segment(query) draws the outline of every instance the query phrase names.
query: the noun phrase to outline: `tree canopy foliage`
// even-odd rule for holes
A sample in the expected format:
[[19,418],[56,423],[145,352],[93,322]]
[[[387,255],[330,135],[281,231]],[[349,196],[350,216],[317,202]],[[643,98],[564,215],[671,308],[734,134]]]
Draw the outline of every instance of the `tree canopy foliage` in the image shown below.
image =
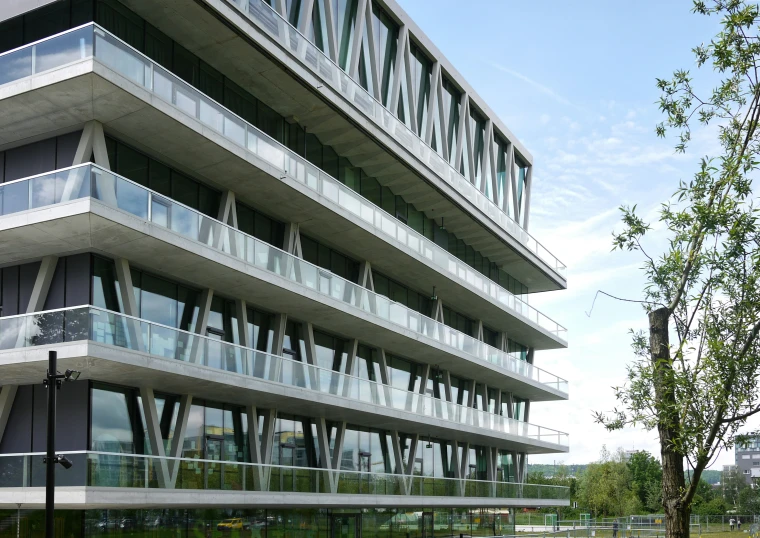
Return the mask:
[[[627,384],[614,390],[619,405],[610,416],[599,412],[596,418],[611,430],[631,425],[659,431],[663,471],[662,494],[668,538],[683,538],[689,535],[689,517],[703,471],[721,450],[733,447],[738,432],[750,416],[760,412],[760,391],[756,382],[760,369],[760,261],[758,225],[751,184],[760,164],[760,84],[758,68],[760,53],[760,7],[740,0],[694,0],[694,13],[720,19],[721,29],[709,42],[694,47],[697,68],[708,67],[719,77],[712,91],[700,91],[702,84],[687,70],[677,70],[671,78],[656,80],[661,93],[659,105],[666,118],[655,130],[660,137],[675,132],[677,152],[686,152],[697,130],[715,139],[713,155],[700,158],[693,179],[679,182],[672,197],[661,204],[658,221],[668,240],[663,253],[649,252],[652,227],[640,214],[635,205],[621,207],[623,230],[613,236],[614,248],[635,251],[641,255],[646,282],[643,303],[649,320],[649,333],[633,334],[634,361],[629,365]],[[684,480],[684,461],[691,471],[692,481]]]

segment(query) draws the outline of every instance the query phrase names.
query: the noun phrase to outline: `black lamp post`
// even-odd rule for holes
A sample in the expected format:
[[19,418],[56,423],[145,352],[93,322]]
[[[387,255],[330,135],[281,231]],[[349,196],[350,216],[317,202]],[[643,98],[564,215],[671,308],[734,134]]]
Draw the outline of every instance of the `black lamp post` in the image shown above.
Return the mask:
[[[72,468],[73,463],[64,456],[55,454],[56,414],[56,403],[57,390],[60,390],[63,381],[75,381],[79,376],[81,372],[68,370],[63,374],[57,373],[57,351],[49,351],[49,362],[46,377],[42,383],[48,391],[47,400],[47,444],[46,457],[42,460],[46,467],[46,512],[45,516],[46,526],[46,538],[55,538],[54,519],[55,489],[55,464],[59,463],[66,469]],[[54,386],[56,390],[51,390]]]

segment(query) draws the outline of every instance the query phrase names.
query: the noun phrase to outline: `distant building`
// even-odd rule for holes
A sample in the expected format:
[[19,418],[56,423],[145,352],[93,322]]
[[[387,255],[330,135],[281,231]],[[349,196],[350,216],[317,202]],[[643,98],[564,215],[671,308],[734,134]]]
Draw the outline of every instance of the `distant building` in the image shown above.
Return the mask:
[[745,443],[735,445],[735,466],[740,474],[743,476],[747,484],[752,485],[760,480],[760,436],[753,436]]

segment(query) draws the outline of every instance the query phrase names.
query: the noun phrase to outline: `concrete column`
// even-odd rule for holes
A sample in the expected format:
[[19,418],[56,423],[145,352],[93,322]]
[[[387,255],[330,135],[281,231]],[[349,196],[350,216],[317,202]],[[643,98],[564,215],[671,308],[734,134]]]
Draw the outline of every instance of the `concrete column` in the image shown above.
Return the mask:
[[235,304],[237,324],[238,324],[238,332],[240,340],[240,345],[247,348],[251,348],[252,345],[248,331],[247,304],[246,300],[236,299]]
[[459,453],[460,442],[456,441],[451,441],[452,451],[450,465],[452,471],[455,479],[457,479],[457,486],[458,490],[457,494],[460,496],[464,496],[464,483],[462,479],[462,471]]
[[204,337],[207,329],[212,299],[214,294],[214,290],[207,288],[201,291],[199,303],[199,312],[193,332],[201,337],[193,337],[193,344],[191,350],[191,362],[201,365],[204,361],[205,341]]
[[[315,341],[312,323],[303,323],[305,349],[306,353],[305,362],[306,362],[305,369],[307,370],[310,384],[316,390],[320,391],[320,380],[321,376],[319,371],[315,367],[317,366]],[[333,383],[331,383],[330,394],[337,394],[337,382],[338,376],[331,376]]]
[[477,326],[476,339],[481,342],[485,341],[484,340],[484,329],[482,320],[478,320],[477,322]]
[[470,126],[469,117],[470,119],[471,106],[468,98],[465,121],[465,136],[464,141],[467,145],[469,157],[469,163],[468,161],[470,176],[470,182],[474,185],[476,180],[475,177],[475,161],[476,157],[474,151],[474,134]]
[[422,367],[421,381],[419,392],[420,396],[417,403],[417,407],[416,411],[421,414],[424,413],[424,409],[427,404],[425,396],[427,396],[427,390],[428,382],[430,378],[431,368],[431,364],[423,364]]
[[58,256],[46,256],[42,259],[27,308],[26,313],[32,313],[42,311],[49,291],[50,286],[58,261]]
[[254,487],[259,491],[268,491],[269,487],[269,480],[271,473],[271,468],[266,466],[271,464],[274,430],[276,419],[276,413],[274,409],[263,410],[264,421],[261,428],[259,427],[258,414],[259,410],[253,405],[246,406],[246,411],[248,426],[248,432],[251,461],[255,464],[254,473]]
[[410,436],[410,445],[407,463],[406,466],[406,474],[407,478],[406,483],[406,494],[411,495],[411,490],[414,484],[414,466],[416,460],[420,434],[416,433]]
[[[223,192],[220,203],[217,219],[221,222],[230,226],[235,229],[239,229],[236,208],[236,197],[234,192],[228,190]],[[243,251],[244,245],[240,244],[236,234],[231,232],[226,228],[222,228],[217,239],[216,248],[231,252],[232,254],[237,255]]]
[[455,149],[455,161],[454,168],[459,172],[461,163],[464,145],[468,144],[469,136],[465,133],[469,131],[468,125],[469,111],[469,98],[467,93],[463,92],[461,97],[459,110],[460,114],[459,119],[459,123],[457,129],[457,146]]
[[528,230],[530,210],[530,202],[532,187],[532,166],[528,166],[524,190],[524,198],[522,222],[522,226],[526,231]]
[[359,272],[359,277],[358,281],[359,285],[372,291],[374,291],[374,283],[372,271],[371,264],[370,262],[365,260],[360,263]]
[[401,25],[399,29],[398,36],[396,56],[394,67],[394,72],[393,85],[391,92],[390,111],[394,116],[397,114],[400,90],[401,82],[401,76],[404,76],[401,70],[404,69],[404,52],[406,49],[406,44],[408,37],[408,29],[405,25]]
[[339,62],[338,47],[338,41],[336,28],[334,26],[334,21],[338,19],[333,14],[334,5],[332,1],[327,1],[323,3],[325,11],[325,19],[327,34],[328,55],[336,64]]
[[508,337],[506,332],[500,332],[498,337],[499,339],[498,344],[498,349],[502,351],[507,352],[508,350]]
[[171,489],[173,486],[165,451],[156,404],[154,393],[152,388],[146,387],[141,387],[140,392],[145,418],[147,431],[151,453],[156,459],[153,460],[154,467],[157,471],[159,487],[163,489]]
[[0,389],[0,441],[2,441],[3,436],[16,395],[18,387],[17,385],[3,385]]
[[[366,25],[366,15],[368,7],[368,0],[358,0],[357,9],[355,18],[354,29],[352,40],[352,54],[348,68],[348,73],[354,80],[358,80],[357,75],[362,46],[362,42]],[[374,54],[374,47],[367,51],[369,56]]]
[[469,478],[469,453],[470,443],[464,442],[460,443],[462,448],[462,456],[459,463],[460,465],[460,475],[462,479]]
[[303,258],[300,237],[300,224],[291,222],[285,225],[284,241],[283,250],[300,258]]
[[518,191],[516,174],[514,172],[516,164],[515,165],[514,148],[511,144],[507,157],[507,166],[510,172],[511,194],[511,201],[513,209],[513,215],[515,222],[520,223],[520,212],[518,196]]
[[370,74],[372,80],[373,96],[379,101],[381,97],[380,79],[381,80],[377,57],[375,53],[376,47],[376,37],[374,34],[372,11],[372,0],[367,0],[367,5],[365,11],[365,26],[367,34],[369,51],[368,50]]
[[305,35],[307,34],[309,24],[312,19],[314,6],[314,0],[303,0],[301,6],[301,10],[299,14],[298,27],[299,32]]
[[514,400],[513,399],[513,395],[510,391],[506,393],[507,400],[506,405],[507,403],[508,417],[509,419],[514,418],[513,409]]
[[487,117],[484,132],[484,142],[483,153],[481,157],[481,182],[479,188],[484,195],[486,192],[487,178],[490,173],[490,163],[491,161],[490,156],[492,152],[493,128],[492,120]]
[[[435,114],[438,113],[437,107],[439,96],[437,90],[440,84],[441,70],[440,62],[436,60],[433,64],[431,78],[429,105],[424,140],[426,144],[431,145]],[[438,140],[439,144],[442,141]]]
[[508,141],[507,152],[505,158],[505,166],[506,170],[505,183],[505,192],[502,204],[502,210],[509,215],[510,203],[513,210],[514,207],[513,202],[515,192],[514,171],[514,147],[512,143]]
[[380,369],[381,381],[380,379],[383,388],[385,400],[385,405],[389,407],[394,407],[393,400],[393,392],[390,386],[390,382],[388,374],[387,358],[384,349],[380,348],[378,351],[378,361]]
[[271,344],[271,352],[273,355],[282,356],[283,350],[285,333],[287,324],[287,314],[275,314],[273,322],[273,341]]
[[[90,121],[85,124],[73,161],[74,166],[90,162],[93,157],[96,164],[107,170],[111,170],[102,124],[96,121]],[[79,170],[69,174],[69,178],[62,193],[61,201],[68,201],[74,199],[79,195],[85,176],[84,171]],[[98,182],[98,195],[109,204],[116,204],[115,186],[112,177],[108,179]]]
[[340,467],[340,459],[342,455],[343,440],[345,435],[346,422],[338,422],[336,425],[336,437],[332,454],[330,450],[329,433],[326,421],[324,417],[318,417],[316,421],[318,439],[317,439],[320,452],[320,467],[325,469],[328,481],[330,486],[330,490],[333,494],[337,493]]
[[445,108],[443,96],[443,78],[439,69],[439,75],[436,86],[432,89],[437,93],[437,111],[441,128],[439,133],[440,139],[440,143],[442,147],[443,158],[448,162],[450,158],[448,141],[448,112]]
[[407,86],[408,110],[407,110],[410,120],[411,128],[415,134],[419,134],[418,120],[417,115],[417,95],[414,89],[415,83],[411,70],[410,39],[407,37],[404,44],[404,74],[406,78]]
[[[350,397],[352,385],[354,382],[353,376],[353,368],[356,361],[358,350],[358,346],[359,342],[358,339],[352,339],[348,341],[348,347],[347,360],[344,373],[350,377],[346,377],[343,389],[343,397]],[[372,401],[376,401],[375,397]]]
[[335,471],[340,471],[346,430],[346,421],[336,423],[336,436],[332,456],[332,469]]
[[[496,133],[492,131],[492,135],[490,139],[488,139],[489,146],[487,149],[489,153],[490,170],[491,178],[491,186],[493,199],[494,203],[499,204],[498,199],[498,183],[497,179],[498,161],[498,151],[494,143],[496,140]],[[505,191],[504,195],[506,195]]]
[[443,308],[442,302],[440,298],[436,298],[436,299],[433,305],[431,314],[431,318],[441,323],[444,323],[444,319]]
[[[187,394],[180,396],[180,404],[173,435],[170,446],[170,456],[174,458],[180,458],[182,455],[184,440],[187,428],[192,401],[192,395]],[[181,463],[177,460],[169,460],[169,466],[170,476],[172,487],[176,487],[176,484]]]
[[403,452],[400,445],[400,436],[398,430],[390,430],[389,433],[391,437],[392,447],[395,463],[394,473],[399,475],[399,494],[405,494],[409,490],[407,485],[408,481],[403,462]]
[[137,306],[132,278],[128,260],[124,258],[118,258],[114,260],[123,312],[127,316],[132,316],[124,319],[127,326],[127,333],[129,338],[132,343],[132,348],[141,351],[145,351],[145,346],[139,320],[130,318],[139,318],[139,312]]

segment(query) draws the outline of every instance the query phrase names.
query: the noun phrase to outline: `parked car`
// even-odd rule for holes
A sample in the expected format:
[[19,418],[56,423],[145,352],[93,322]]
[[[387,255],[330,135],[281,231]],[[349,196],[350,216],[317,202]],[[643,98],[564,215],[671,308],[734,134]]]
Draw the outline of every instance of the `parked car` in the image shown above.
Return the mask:
[[230,518],[224,520],[217,524],[217,530],[225,532],[235,530],[250,530],[250,523],[240,518]]

